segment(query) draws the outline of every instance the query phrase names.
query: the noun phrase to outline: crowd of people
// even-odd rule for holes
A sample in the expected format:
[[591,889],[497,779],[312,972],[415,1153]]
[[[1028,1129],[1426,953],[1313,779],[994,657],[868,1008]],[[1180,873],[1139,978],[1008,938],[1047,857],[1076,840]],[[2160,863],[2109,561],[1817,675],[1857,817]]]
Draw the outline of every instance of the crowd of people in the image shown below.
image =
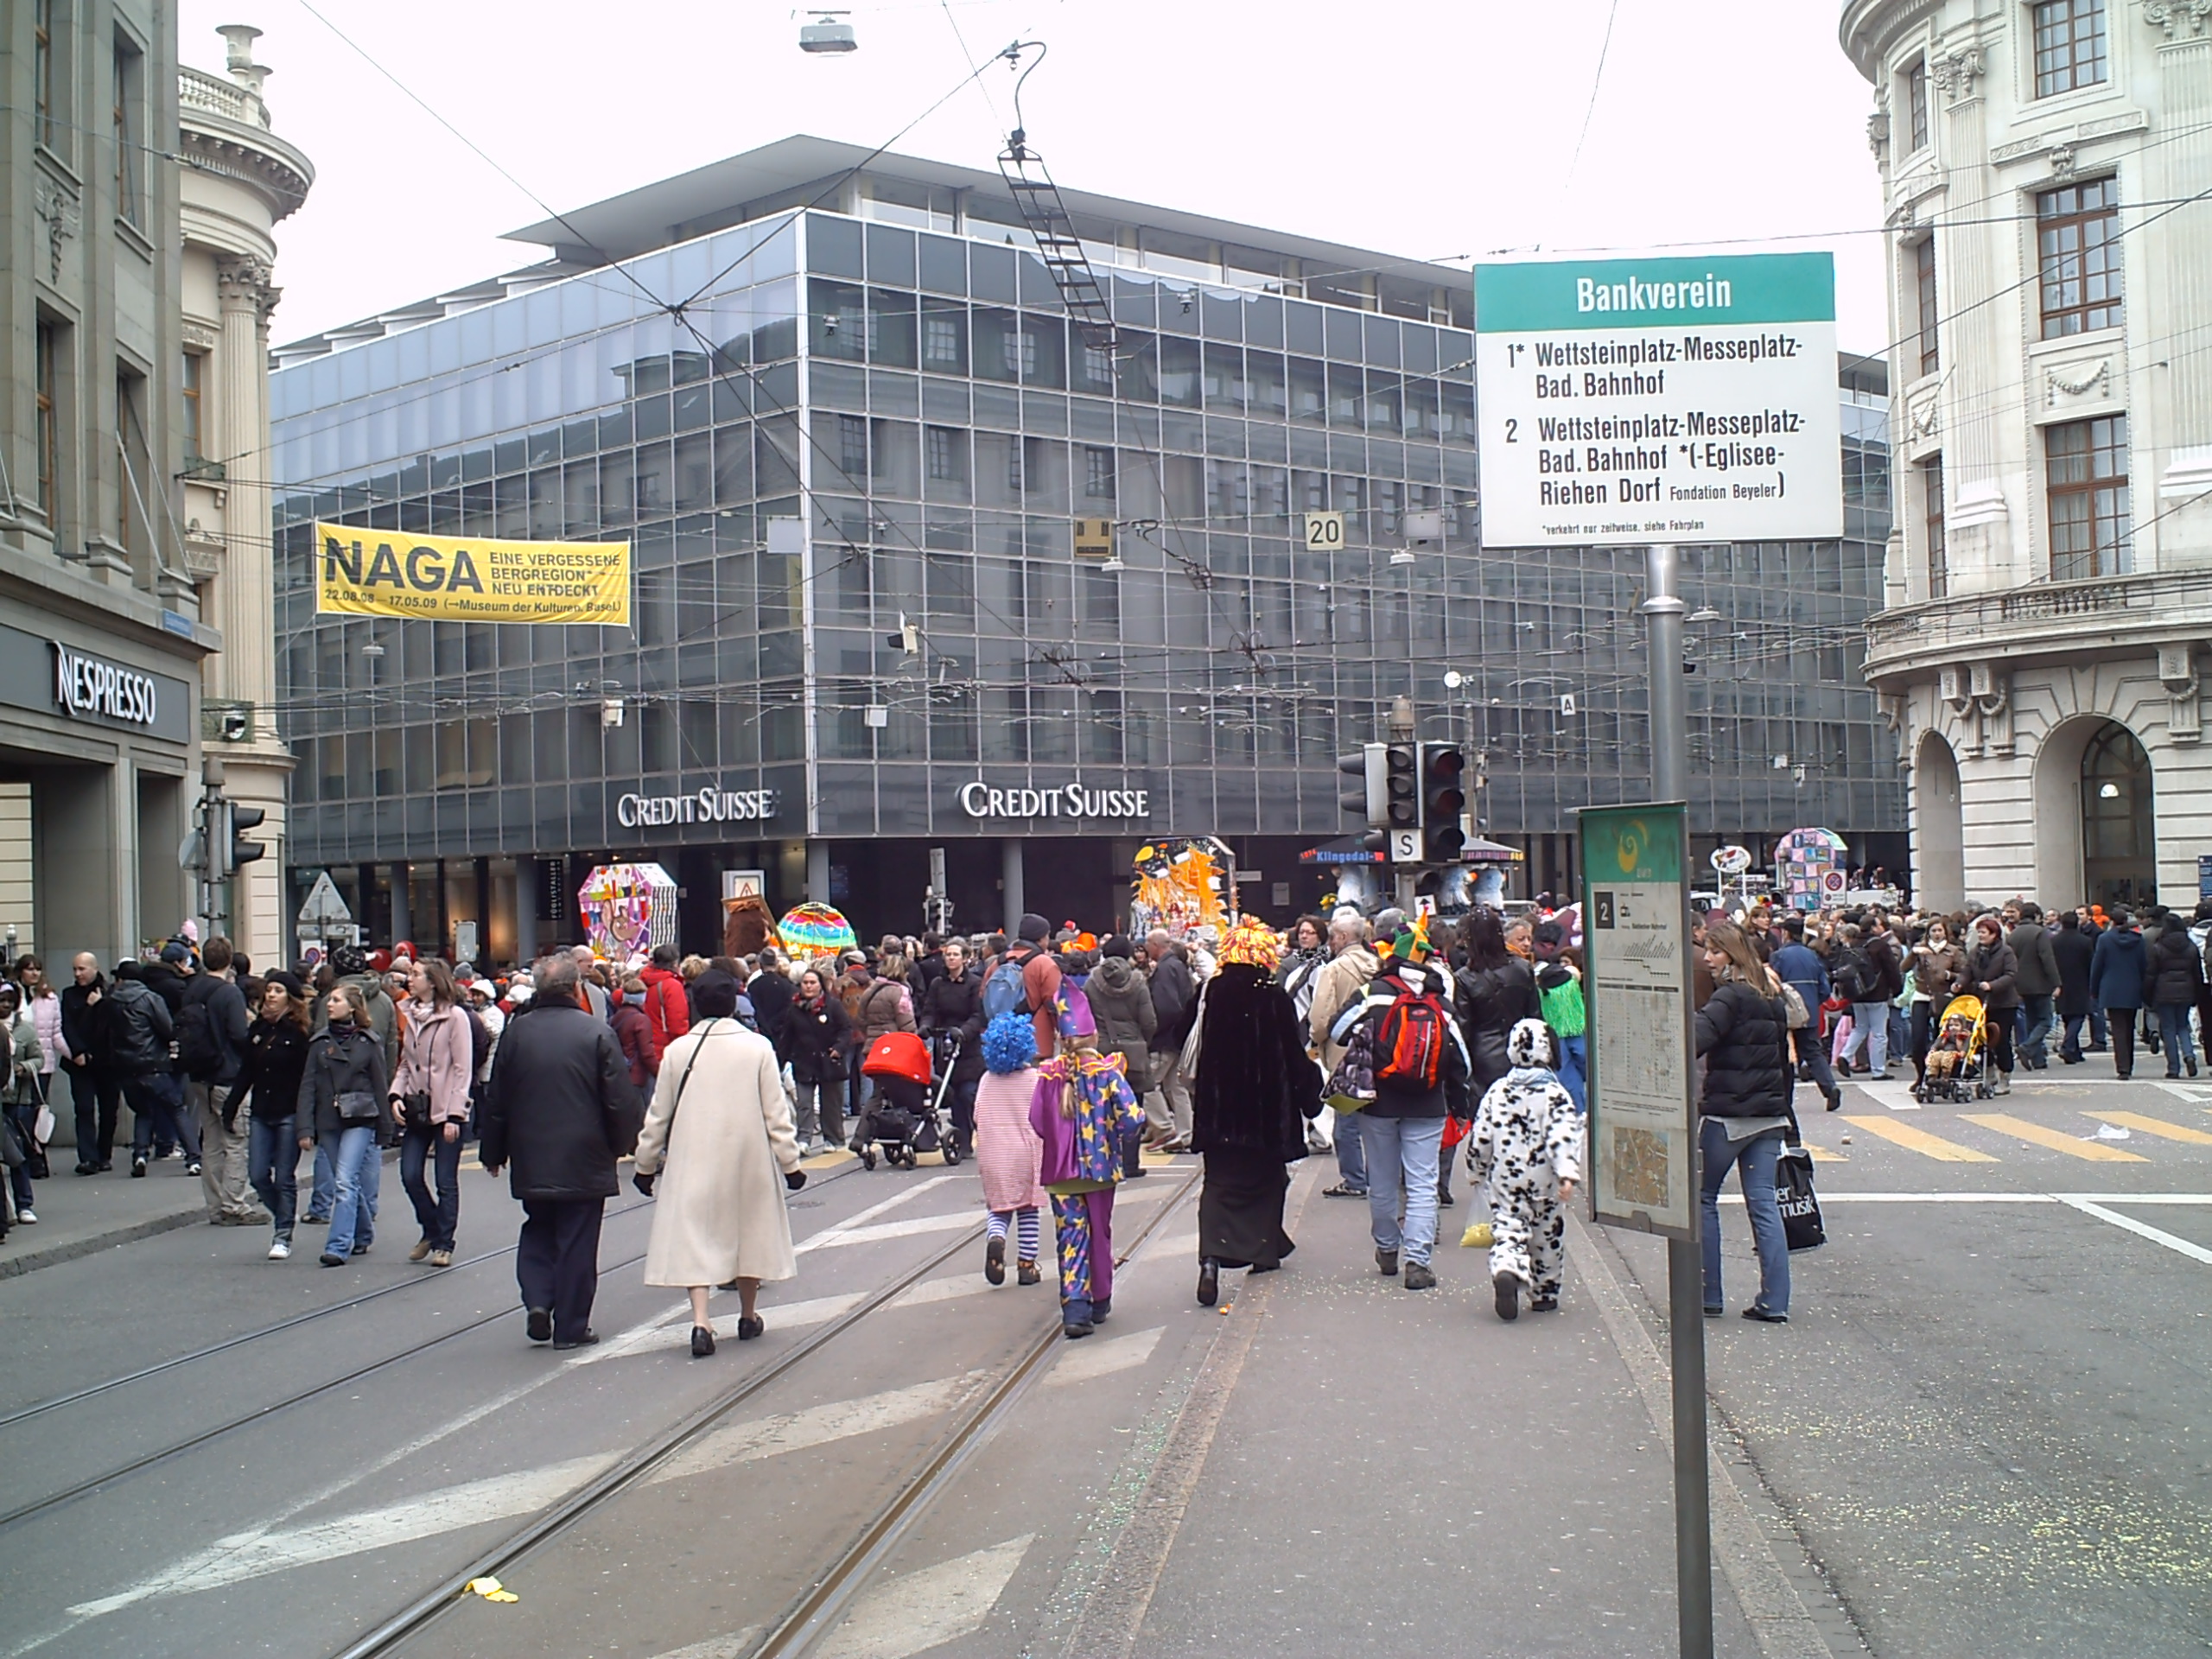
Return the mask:
[[[375,1245],[385,1154],[394,1148],[417,1232],[409,1259],[442,1268],[458,1248],[462,1148],[473,1138],[525,1209],[518,1271],[533,1339],[588,1344],[600,1217],[623,1157],[658,1200],[646,1278],[691,1294],[696,1353],[715,1348],[705,1301],[716,1285],[741,1293],[740,1339],[760,1334],[759,1288],[796,1270],[782,1194],[805,1181],[804,1158],[858,1140],[888,1079],[862,1059],[898,1033],[925,1044],[950,1154],[978,1158],[988,1220],[984,1271],[992,1282],[1042,1283],[1043,1217],[1052,1217],[1065,1332],[1084,1336],[1111,1313],[1113,1192],[1146,1173],[1144,1149],[1202,1155],[1198,1300],[1213,1304],[1224,1271],[1274,1272],[1296,1247],[1283,1227],[1290,1165],[1325,1149],[1336,1159],[1326,1197],[1366,1200],[1376,1269],[1413,1292],[1435,1287],[1440,1212],[1454,1206],[1452,1166],[1463,1163],[1491,1217],[1492,1294],[1501,1319],[1559,1306],[1565,1206],[1582,1177],[1588,1037],[1579,912],[1434,918],[1345,908],[1276,931],[1260,924],[1103,938],[1028,914],[1009,937],[887,936],[872,950],[700,957],[663,946],[631,966],[575,948],[499,977],[414,952],[341,947],[314,968],[257,974],[226,939],[180,937],[109,973],[84,954],[57,988],[35,955],[18,959],[0,987],[11,1062],[1,1094],[10,1224],[34,1225],[66,1080],[80,1178],[113,1172],[128,1105],[127,1175],[180,1157],[214,1225],[267,1225],[271,1261],[288,1260],[298,1228],[323,1227],[317,1260],[343,1268]],[[1789,1316],[1789,1257],[1774,1190],[1802,1080],[1838,1106],[1842,1077],[1891,1078],[1907,1057],[1920,1084],[1953,997],[1980,1001],[1990,1084],[2104,1051],[2126,1078],[2140,1042],[2175,1077],[2197,1075],[2196,1027],[2212,1014],[2204,930],[2212,912],[2044,912],[2024,898],[1971,916],[1856,910],[1804,915],[1756,905],[1694,918],[1707,1312],[1722,1313],[1718,1195],[1738,1170],[1760,1269],[1745,1318],[1777,1324]]]

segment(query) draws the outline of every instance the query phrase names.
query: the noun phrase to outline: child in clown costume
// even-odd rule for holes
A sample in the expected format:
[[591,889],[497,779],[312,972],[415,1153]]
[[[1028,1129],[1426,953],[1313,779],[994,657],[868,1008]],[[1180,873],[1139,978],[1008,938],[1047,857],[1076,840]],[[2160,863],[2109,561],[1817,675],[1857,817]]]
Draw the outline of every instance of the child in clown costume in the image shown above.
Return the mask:
[[1045,1200],[1039,1183],[1042,1147],[1030,1124],[1029,1111],[1035,1092],[1037,1056],[1033,1021],[1027,1014],[1009,1011],[993,1017],[981,1037],[987,1072],[977,1090],[975,1109],[976,1154],[989,1217],[984,1273],[991,1285],[1004,1283],[1007,1237],[1010,1225],[1016,1234],[1018,1284],[1039,1284],[1039,1210]]
[[1557,1073],[1556,1037],[1540,1019],[1518,1020],[1507,1039],[1510,1071],[1484,1094],[1467,1141],[1467,1166],[1476,1179],[1488,1184],[1494,1208],[1491,1268],[1496,1312],[1505,1321],[1517,1319],[1522,1289],[1529,1290],[1531,1312],[1556,1311],[1561,1287],[1565,1207],[1582,1172],[1583,1121]]
[[1060,1052],[1036,1067],[1038,1080],[1029,1109],[1030,1123],[1043,1143],[1042,1184],[1052,1198],[1058,1247],[1064,1335],[1071,1340],[1088,1336],[1110,1310],[1113,1266],[1111,1226],[1114,1189],[1122,1177],[1122,1137],[1143,1128],[1147,1120],[1127,1081],[1120,1055],[1099,1052],[1095,1018],[1080,988],[1064,983],[1052,1005]]

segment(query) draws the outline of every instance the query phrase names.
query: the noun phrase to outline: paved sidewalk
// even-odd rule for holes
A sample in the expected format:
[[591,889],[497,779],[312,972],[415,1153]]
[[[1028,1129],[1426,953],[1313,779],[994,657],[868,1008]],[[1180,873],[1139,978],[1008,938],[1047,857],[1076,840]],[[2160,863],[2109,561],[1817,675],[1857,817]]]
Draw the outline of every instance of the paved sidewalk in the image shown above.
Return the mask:
[[73,1173],[71,1148],[54,1147],[48,1150],[55,1173],[35,1185],[36,1224],[15,1225],[0,1243],[0,1278],[10,1277],[183,1226],[206,1223],[200,1178],[185,1174],[185,1161],[179,1156],[150,1164],[145,1179],[130,1179],[127,1150],[111,1172],[82,1178]]

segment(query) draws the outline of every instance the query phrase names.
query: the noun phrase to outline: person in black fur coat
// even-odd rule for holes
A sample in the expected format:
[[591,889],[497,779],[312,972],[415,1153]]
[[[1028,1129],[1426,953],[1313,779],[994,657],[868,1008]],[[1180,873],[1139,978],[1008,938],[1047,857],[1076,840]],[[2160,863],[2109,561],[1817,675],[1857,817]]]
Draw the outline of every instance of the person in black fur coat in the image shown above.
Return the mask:
[[1319,1114],[1322,1077],[1310,1057],[1291,996],[1273,979],[1281,946],[1271,930],[1249,919],[1232,931],[1221,950],[1218,969],[1203,989],[1200,1045],[1193,1086],[1193,1148],[1205,1158],[1199,1210],[1200,1303],[1215,1302],[1221,1268],[1249,1267],[1255,1273],[1274,1270],[1295,1247],[1281,1225],[1290,1162],[1306,1155],[1306,1122]]

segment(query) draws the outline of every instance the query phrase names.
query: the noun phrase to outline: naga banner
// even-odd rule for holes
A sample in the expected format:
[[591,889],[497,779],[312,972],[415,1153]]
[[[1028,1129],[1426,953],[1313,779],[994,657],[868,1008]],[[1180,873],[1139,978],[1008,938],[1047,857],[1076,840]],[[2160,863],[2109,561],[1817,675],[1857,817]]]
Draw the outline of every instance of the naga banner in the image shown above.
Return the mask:
[[445,537],[319,523],[315,525],[317,613],[498,623],[630,626],[630,543],[561,543]]

